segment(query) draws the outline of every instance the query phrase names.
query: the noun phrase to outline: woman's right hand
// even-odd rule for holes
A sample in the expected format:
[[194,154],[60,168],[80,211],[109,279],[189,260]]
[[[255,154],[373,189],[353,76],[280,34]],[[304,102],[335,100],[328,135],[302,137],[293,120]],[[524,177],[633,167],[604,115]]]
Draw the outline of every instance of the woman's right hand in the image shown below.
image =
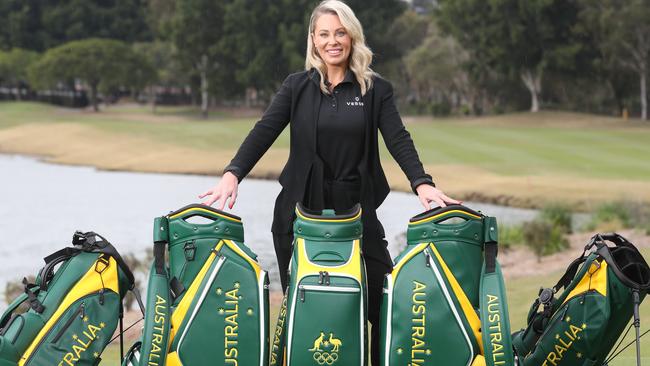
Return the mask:
[[208,196],[208,198],[201,203],[210,206],[216,202],[220,202],[217,207],[219,210],[223,210],[228,199],[230,200],[228,207],[232,209],[236,201],[238,188],[238,179],[232,172],[225,172],[221,179],[214,187],[199,195],[198,197],[202,199]]

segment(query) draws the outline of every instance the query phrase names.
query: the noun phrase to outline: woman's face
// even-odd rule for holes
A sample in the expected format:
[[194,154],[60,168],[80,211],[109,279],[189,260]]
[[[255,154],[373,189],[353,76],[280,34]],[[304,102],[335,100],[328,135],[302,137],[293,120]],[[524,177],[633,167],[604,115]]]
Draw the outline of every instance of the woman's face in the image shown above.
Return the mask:
[[313,35],[312,36],[314,44],[318,54],[327,66],[332,66],[347,67],[348,61],[351,51],[352,43],[351,37],[341,23],[338,15],[330,14],[323,14],[317,18]]

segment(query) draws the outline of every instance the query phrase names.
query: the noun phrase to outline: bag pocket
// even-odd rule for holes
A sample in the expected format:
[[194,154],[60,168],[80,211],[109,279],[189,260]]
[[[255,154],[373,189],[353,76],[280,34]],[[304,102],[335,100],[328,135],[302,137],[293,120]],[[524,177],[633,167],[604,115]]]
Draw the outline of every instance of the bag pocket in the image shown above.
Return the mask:
[[295,365],[330,364],[360,365],[365,356],[365,307],[361,288],[357,282],[346,278],[331,277],[331,285],[318,285],[317,278],[307,277],[300,282],[292,300],[292,305],[290,310],[287,354],[288,356],[287,365]]
[[[269,356],[264,354],[267,335],[267,327],[266,303],[259,300],[264,299],[265,276],[259,279],[249,265],[239,258],[222,256],[213,263],[207,272],[194,296],[181,327],[176,333],[170,355],[171,360],[176,357],[185,365],[199,366],[208,365],[259,365],[261,360]],[[226,247],[221,250],[226,255]]]
[[[396,277],[390,298],[391,302],[390,312],[386,318],[388,336],[385,353],[390,365],[422,364],[467,365],[480,353],[476,335],[474,333],[444,270],[427,248],[404,263]],[[476,311],[470,306],[469,311]]]
[[572,297],[557,310],[551,319],[532,352],[524,358],[523,364],[541,364],[545,362],[556,365],[581,365],[591,359],[595,359],[602,351],[602,337],[610,317],[606,302],[607,298],[594,290],[590,290]]
[[70,305],[56,321],[39,342],[24,364],[32,366],[59,364],[93,365],[99,358],[102,352],[110,340],[117,326],[121,299],[118,294],[110,290],[105,290],[101,292],[95,292],[82,297]]

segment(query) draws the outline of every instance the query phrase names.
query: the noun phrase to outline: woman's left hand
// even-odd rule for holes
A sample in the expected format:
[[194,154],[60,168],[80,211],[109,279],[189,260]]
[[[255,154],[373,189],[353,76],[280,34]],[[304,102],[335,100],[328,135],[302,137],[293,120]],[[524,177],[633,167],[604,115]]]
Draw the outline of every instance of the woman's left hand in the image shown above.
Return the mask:
[[435,202],[438,206],[442,207],[446,207],[446,203],[457,204],[462,204],[462,202],[451,198],[446,195],[440,190],[428,184],[421,184],[415,188],[418,195],[419,200],[426,210],[431,209],[431,202]]

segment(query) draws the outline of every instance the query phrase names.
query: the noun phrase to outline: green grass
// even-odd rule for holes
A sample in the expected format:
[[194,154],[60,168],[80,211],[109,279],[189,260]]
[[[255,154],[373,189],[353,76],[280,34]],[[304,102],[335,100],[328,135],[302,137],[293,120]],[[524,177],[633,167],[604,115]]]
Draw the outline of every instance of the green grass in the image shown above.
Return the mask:
[[419,123],[408,126],[424,163],[471,165],[502,175],[555,174],[603,178],[621,177],[629,179],[650,180],[650,165],[647,160],[650,149],[650,122],[645,130],[613,126],[605,128],[585,128],[585,126],[552,126],[536,127],[529,124],[500,126],[456,123]]
[[[596,116],[549,112],[527,114],[467,119],[423,119],[408,126],[424,164],[455,164],[481,168],[496,174],[512,176],[537,175],[559,175],[589,178],[611,178],[650,181],[650,166],[647,159],[650,154],[650,123],[628,122]],[[106,112],[96,113],[71,110],[34,103],[0,102],[0,129],[25,123],[49,123],[72,122],[92,126],[113,133],[148,137],[157,141],[202,149],[236,149],[255,122],[255,118],[235,118],[224,112],[214,112],[208,120],[200,119],[197,109],[188,107],[160,107],[154,116],[149,106],[110,107]],[[286,129],[274,146],[287,148],[289,139]],[[387,158],[388,152],[382,147],[382,155]],[[593,126],[588,123],[590,118],[594,120]]]

